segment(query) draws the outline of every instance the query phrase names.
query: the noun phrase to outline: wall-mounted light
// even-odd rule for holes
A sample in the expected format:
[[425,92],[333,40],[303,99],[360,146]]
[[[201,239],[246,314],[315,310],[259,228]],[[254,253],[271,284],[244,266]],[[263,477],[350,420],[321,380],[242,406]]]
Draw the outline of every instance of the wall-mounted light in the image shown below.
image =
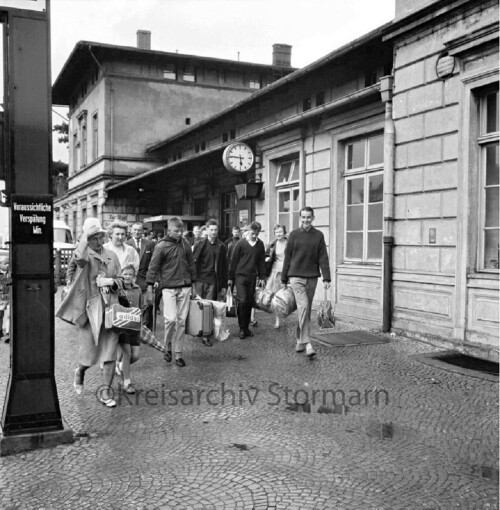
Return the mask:
[[142,187],[141,187],[137,190],[141,193],[142,193],[146,190]]

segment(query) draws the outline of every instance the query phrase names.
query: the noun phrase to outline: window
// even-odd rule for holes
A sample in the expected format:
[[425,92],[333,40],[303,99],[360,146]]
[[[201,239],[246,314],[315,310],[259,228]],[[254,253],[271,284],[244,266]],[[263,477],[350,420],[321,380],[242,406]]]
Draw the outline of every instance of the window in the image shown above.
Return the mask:
[[249,88],[253,89],[257,89],[256,90],[261,88],[261,85],[259,76],[254,75],[256,76],[251,76],[249,80]]
[[193,215],[196,216],[205,216],[206,213],[205,208],[205,197],[198,197],[193,199]]
[[276,185],[288,184],[299,181],[299,159],[293,159],[295,160],[286,161],[279,164],[278,168]]
[[86,122],[83,122],[81,126],[81,134],[82,138],[81,151],[81,167],[82,167],[86,166],[87,162],[87,127]]
[[172,215],[176,215],[181,216],[183,213],[183,205],[182,201],[179,201],[172,203]]
[[310,110],[312,106],[311,99],[312,98],[308,97],[303,99],[303,111],[305,111]]
[[182,80],[184,81],[191,82],[195,82],[196,80],[195,70],[194,66],[185,66],[182,73]]
[[79,150],[78,133],[75,131],[73,134],[73,140],[72,144],[73,154],[73,161],[72,159],[73,165],[73,173],[77,172],[79,168],[79,163],[78,165],[79,157]]
[[175,64],[166,64],[163,69],[163,78],[166,79],[172,80],[176,80],[177,76],[176,68]]
[[499,146],[499,131],[498,90],[490,90],[480,97],[479,104],[479,136],[478,140],[479,148],[479,162],[481,185],[480,207],[481,213],[481,225],[480,232],[479,255],[480,269],[493,270],[498,270],[499,266]]
[[316,94],[316,106],[319,106],[324,104],[325,102],[325,93],[323,92],[319,92],[321,93]]
[[94,113],[92,119],[92,155],[94,161],[98,158],[98,136],[99,132],[98,127],[98,113]]
[[277,165],[276,189],[277,191],[278,217],[278,223],[284,224],[289,232],[299,226],[299,212],[300,208],[299,197],[299,158],[283,161]]
[[382,257],[383,211],[383,134],[351,142],[346,145],[345,170],[345,225],[344,256],[345,260],[362,262],[375,261],[380,261]]

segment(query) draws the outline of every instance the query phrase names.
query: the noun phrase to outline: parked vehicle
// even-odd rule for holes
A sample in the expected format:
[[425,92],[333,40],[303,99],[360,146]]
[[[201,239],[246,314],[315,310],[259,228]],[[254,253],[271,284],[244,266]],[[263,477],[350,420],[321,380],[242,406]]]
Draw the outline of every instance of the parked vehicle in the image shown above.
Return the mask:
[[54,258],[56,282],[65,283],[65,278],[67,267],[75,246],[71,230],[69,226],[64,221],[58,220],[53,220],[53,238]]

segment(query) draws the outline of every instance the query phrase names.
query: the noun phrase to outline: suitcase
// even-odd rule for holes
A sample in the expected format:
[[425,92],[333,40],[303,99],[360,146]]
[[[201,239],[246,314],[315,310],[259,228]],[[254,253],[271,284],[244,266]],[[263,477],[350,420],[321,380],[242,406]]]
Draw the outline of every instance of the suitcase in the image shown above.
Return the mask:
[[192,336],[199,337],[207,337],[211,335],[213,331],[213,318],[214,318],[212,305],[209,300],[191,299],[189,305],[189,310],[186,322],[186,333]]

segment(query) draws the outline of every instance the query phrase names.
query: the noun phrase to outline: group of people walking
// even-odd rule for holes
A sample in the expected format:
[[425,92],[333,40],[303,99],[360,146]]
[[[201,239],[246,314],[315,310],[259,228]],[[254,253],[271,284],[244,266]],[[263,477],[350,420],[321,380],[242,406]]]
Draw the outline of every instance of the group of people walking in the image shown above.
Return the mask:
[[[168,219],[166,236],[156,244],[144,237],[142,224],[136,223],[130,227],[131,238],[127,239],[127,223],[116,221],[108,227],[109,242],[105,242],[106,233],[96,218],[87,218],[67,274],[71,285],[56,315],[80,328],[78,363],[74,375],[74,387],[77,394],[83,393],[85,371],[97,363],[102,371],[102,389],[99,400],[108,407],[117,406],[110,389],[115,373],[122,377],[123,390],[128,393],[135,393],[130,376],[130,365],[139,359],[140,333],[104,327],[104,306],[125,299],[128,304],[143,309],[143,324],[150,329],[155,319],[153,307],[157,294],[156,288],[161,290],[165,328],[165,360],[184,368],[183,347],[190,298],[194,296],[215,301],[224,301],[228,290],[236,294],[239,335],[241,339],[254,336],[250,328],[256,286],[265,287],[274,292],[290,284],[297,302],[299,321],[297,328],[296,352],[306,352],[308,357],[316,356],[310,342],[309,327],[312,303],[318,278],[322,273],[325,289],[330,285],[330,271],[325,241],[322,233],[313,227],[314,213],[313,208],[305,207],[300,212],[301,226],[286,237],[286,226],[279,224],[274,227],[274,239],[267,249],[259,238],[261,223],[253,222],[241,233],[238,227],[233,228],[232,237],[225,242],[218,240],[219,226],[215,220],[209,220],[204,228],[205,234],[194,232],[193,238],[185,237],[183,221],[175,217]],[[207,347],[212,345],[209,337],[203,337],[202,341]],[[275,328],[280,328],[280,320],[276,316]]]

